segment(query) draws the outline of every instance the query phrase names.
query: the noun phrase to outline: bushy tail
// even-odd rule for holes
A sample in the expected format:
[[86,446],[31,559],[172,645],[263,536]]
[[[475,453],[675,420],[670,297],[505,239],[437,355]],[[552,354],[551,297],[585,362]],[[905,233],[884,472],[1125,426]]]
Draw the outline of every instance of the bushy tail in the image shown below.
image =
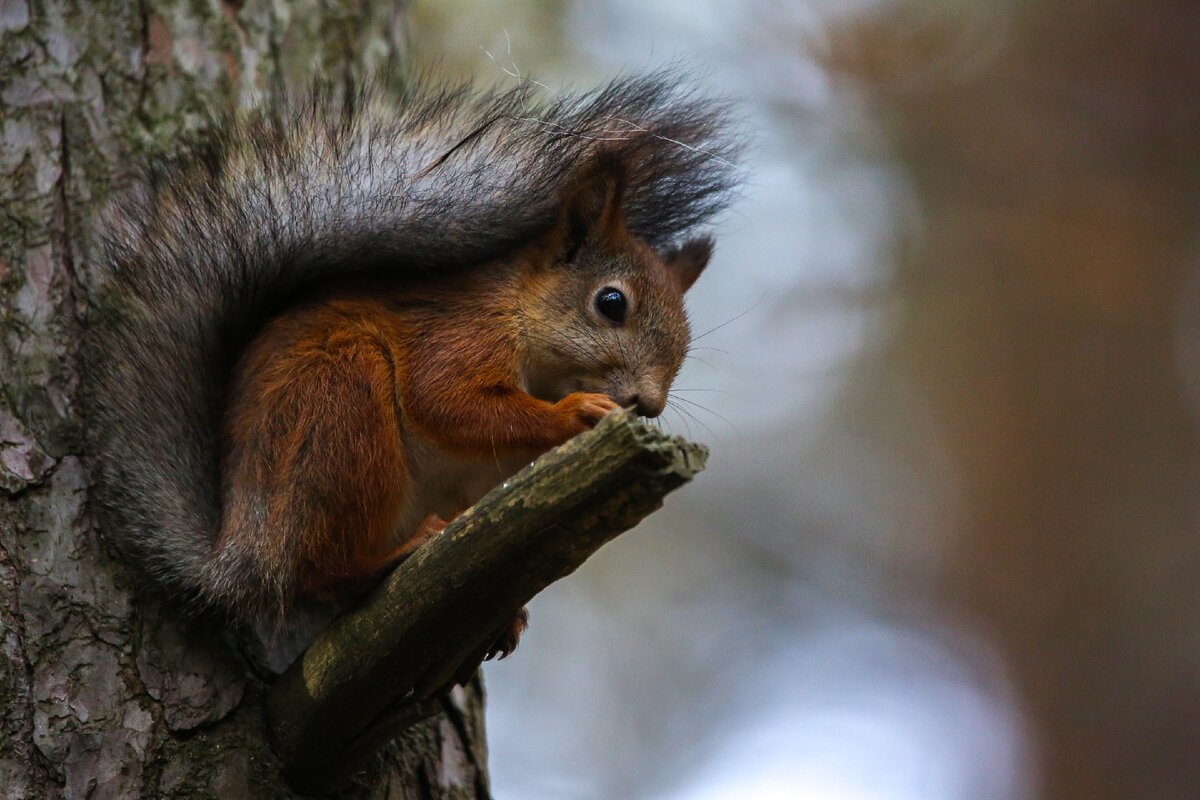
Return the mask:
[[237,610],[261,605],[269,580],[255,565],[210,558],[219,524],[219,442],[227,376],[236,357],[263,321],[312,284],[369,273],[407,280],[476,266],[513,250],[553,224],[561,188],[600,151],[623,162],[628,178],[626,212],[631,229],[654,245],[667,246],[725,206],[736,175],[731,161],[737,148],[725,107],[666,72],[646,77],[620,79],[589,93],[542,100],[530,83],[505,92],[416,86],[400,96],[369,89],[338,100],[320,90],[283,112],[253,112],[216,125],[212,138],[174,164],[148,168],[136,188],[115,203],[103,223],[105,258],[93,296],[95,324],[89,345],[91,421],[99,464],[100,496],[119,546],[166,586],[190,599]]

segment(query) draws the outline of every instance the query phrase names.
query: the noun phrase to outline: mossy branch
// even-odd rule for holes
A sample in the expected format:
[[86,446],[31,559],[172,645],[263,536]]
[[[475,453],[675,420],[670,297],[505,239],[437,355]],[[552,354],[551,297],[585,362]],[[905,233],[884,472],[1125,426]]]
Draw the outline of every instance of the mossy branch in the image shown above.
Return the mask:
[[272,688],[267,700],[268,729],[289,781],[303,792],[322,792],[338,786],[381,743],[438,709],[437,696],[456,681],[473,673],[491,643],[521,607],[551,583],[573,572],[596,550],[661,506],[663,497],[702,470],[708,453],[704,447],[666,434],[623,411],[608,416],[595,429],[546,454],[493,491],[395,569],[363,604],[335,620]]

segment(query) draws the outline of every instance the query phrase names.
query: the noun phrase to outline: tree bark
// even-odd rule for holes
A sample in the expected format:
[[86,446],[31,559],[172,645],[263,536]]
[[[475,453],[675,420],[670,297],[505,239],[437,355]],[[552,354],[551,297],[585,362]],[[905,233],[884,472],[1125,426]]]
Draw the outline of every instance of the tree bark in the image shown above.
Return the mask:
[[266,700],[270,734],[291,783],[302,788],[336,786],[362,755],[424,715],[422,706],[436,708],[446,687],[471,674],[520,609],[549,584],[573,572],[600,547],[660,507],[665,495],[688,481],[704,467],[708,449],[666,434],[626,412],[611,414],[594,429],[553,450],[499,486],[396,568],[367,600],[333,622],[273,686]]
[[[0,260],[0,487],[6,500],[0,507],[0,796],[7,798],[267,798],[293,797],[264,738],[263,683],[213,622],[183,619],[110,554],[88,508],[88,472],[77,399],[82,318],[91,252],[85,226],[111,188],[120,184],[122,167],[139,158],[164,158],[201,128],[206,108],[252,103],[315,75],[346,81],[399,55],[403,3],[362,0],[296,0],[290,3],[175,0],[133,3],[122,0],[4,0],[0,5]],[[360,798],[452,798],[488,796],[481,690],[477,682],[448,696],[444,712],[410,729],[376,755],[341,796]]]

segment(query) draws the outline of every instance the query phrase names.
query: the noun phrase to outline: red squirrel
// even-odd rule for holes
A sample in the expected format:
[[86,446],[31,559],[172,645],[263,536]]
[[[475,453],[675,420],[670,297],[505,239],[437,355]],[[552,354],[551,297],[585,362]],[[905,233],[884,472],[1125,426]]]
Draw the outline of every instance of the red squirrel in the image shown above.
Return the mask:
[[[624,406],[657,417],[690,343],[683,296],[710,260],[712,238],[694,230],[724,206],[733,185],[734,142],[723,107],[666,74],[616,81],[591,93],[537,102],[528,86],[499,94],[416,87],[395,101],[375,90],[342,101],[320,94],[284,113],[261,111],[215,124],[209,144],[168,165],[150,167],[106,216],[103,280],[93,294],[95,329],[88,355],[101,495],[117,544],[176,595],[244,618],[283,617],[298,600],[350,598],[518,468]],[[510,651],[523,620],[496,649]]]

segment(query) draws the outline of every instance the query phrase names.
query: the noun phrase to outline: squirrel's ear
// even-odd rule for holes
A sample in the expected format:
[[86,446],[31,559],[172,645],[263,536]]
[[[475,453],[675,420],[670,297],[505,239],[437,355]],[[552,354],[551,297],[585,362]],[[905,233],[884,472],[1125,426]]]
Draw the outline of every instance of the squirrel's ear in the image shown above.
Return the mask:
[[571,261],[584,243],[600,242],[620,236],[624,230],[624,221],[621,207],[625,185],[625,175],[623,165],[615,158],[600,158],[568,191],[564,199],[560,224],[563,241],[564,260]]
[[686,292],[695,282],[708,264],[714,248],[714,240],[709,236],[702,236],[690,240],[682,245],[667,252],[663,257],[664,262],[675,279],[681,292]]

